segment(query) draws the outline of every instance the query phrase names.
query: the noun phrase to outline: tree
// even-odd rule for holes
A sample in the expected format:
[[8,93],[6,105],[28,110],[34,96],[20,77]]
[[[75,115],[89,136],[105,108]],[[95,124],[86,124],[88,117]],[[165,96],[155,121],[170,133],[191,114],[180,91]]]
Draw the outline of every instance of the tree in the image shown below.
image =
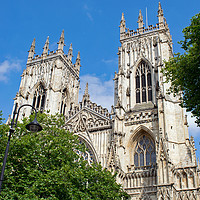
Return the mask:
[[[1,195],[0,199],[9,199],[22,200],[29,199],[36,200],[38,199],[59,200],[102,199],[127,199],[128,195],[125,193],[120,185],[116,183],[115,178],[110,172],[102,168],[99,164],[95,163],[91,166],[77,153],[77,151],[85,152],[86,148],[84,144],[80,143],[78,136],[66,131],[64,128],[64,116],[55,115],[39,114],[38,117],[38,121],[43,125],[43,130],[38,133],[31,133],[26,130],[24,126],[28,123],[27,119],[17,126],[16,130],[11,140],[10,147]],[[4,125],[0,125],[0,132],[2,136],[0,139],[0,160],[2,162],[7,141],[7,134],[9,127],[3,124]]]
[[169,88],[169,92],[175,94],[173,95],[181,94],[180,100],[182,100],[181,106],[186,108],[186,110],[191,112],[196,119],[197,126],[200,126],[200,12],[191,19],[191,25],[183,29],[184,40],[178,43],[182,45],[181,47],[185,52],[182,56],[179,52],[172,58],[167,62],[165,62],[165,65],[162,71],[166,78],[166,82],[171,82],[171,87]]
[[2,124],[2,121],[5,119],[1,116],[3,116],[1,109],[0,111],[0,124]]

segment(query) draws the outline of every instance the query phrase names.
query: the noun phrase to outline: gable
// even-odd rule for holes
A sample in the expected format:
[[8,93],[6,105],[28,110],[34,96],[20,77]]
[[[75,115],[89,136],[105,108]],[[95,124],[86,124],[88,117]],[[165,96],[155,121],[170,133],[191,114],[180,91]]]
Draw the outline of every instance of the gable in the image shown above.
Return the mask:
[[89,108],[85,107],[69,119],[66,123],[66,125],[67,129],[75,133],[82,132],[92,132],[100,130],[109,129],[111,128],[111,119],[105,116],[100,114]]

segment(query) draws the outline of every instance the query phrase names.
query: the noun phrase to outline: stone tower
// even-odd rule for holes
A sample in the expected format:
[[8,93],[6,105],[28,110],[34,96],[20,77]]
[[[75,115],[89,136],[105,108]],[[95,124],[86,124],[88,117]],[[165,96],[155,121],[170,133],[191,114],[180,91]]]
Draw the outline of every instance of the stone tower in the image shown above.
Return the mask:
[[[63,47],[65,46],[64,39],[64,32],[63,30],[58,43],[58,47],[55,52],[51,51],[49,53],[49,38],[48,36],[44,46],[42,55],[40,56],[38,55],[34,56],[35,52],[35,38],[33,41],[29,53],[26,68],[23,73],[21,77],[21,82],[20,86],[19,91],[14,99],[14,103],[17,103],[18,107],[24,104],[29,104],[34,106],[37,110],[42,112],[44,110],[49,111],[54,114],[57,113],[61,113],[68,116],[69,109],[78,104],[79,85],[80,57],[80,52],[78,53],[77,58],[75,64],[72,63],[73,51],[71,43],[67,56],[65,53],[64,55]],[[31,112],[30,108],[25,107],[22,111],[23,113],[19,119],[25,116],[29,116]]]
[[163,60],[167,60],[173,56],[172,45],[172,39],[170,34],[168,25],[164,17],[162,8],[159,2],[158,13],[158,24],[152,26],[144,27],[142,12],[140,10],[138,20],[138,27],[135,31],[127,29],[123,12],[120,24],[120,41],[121,45],[118,50],[119,63],[118,71],[115,75],[114,80],[115,87],[113,123],[113,144],[115,162],[108,163],[108,168],[119,171],[119,177],[118,181],[123,185],[125,190],[131,195],[131,199],[164,199],[198,199],[198,189],[199,183],[197,171],[197,165],[193,138],[189,139],[187,124],[187,120],[182,109],[179,105],[179,98],[166,94],[170,84],[165,83],[165,77],[163,77],[161,70],[164,64]]

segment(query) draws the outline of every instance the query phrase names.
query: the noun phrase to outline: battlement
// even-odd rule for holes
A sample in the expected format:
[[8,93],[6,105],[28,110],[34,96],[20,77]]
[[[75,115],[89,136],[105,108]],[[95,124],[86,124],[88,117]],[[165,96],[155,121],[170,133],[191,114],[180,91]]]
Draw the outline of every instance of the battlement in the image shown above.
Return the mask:
[[74,68],[74,69],[79,76],[80,66],[80,53],[79,51],[76,60],[74,64],[72,64],[73,50],[72,45],[71,43],[68,52],[68,54],[64,54],[64,53],[63,49],[65,45],[64,40],[64,30],[63,30],[58,43],[58,47],[56,51],[49,51],[49,37],[47,37],[47,39],[43,48],[43,53],[40,55],[35,55],[35,37],[30,48],[27,62],[27,65],[29,65],[39,61],[55,57],[56,56],[61,56],[63,60],[68,63],[70,67]]
[[155,26],[151,25],[145,28],[144,26],[143,17],[140,9],[138,20],[137,22],[138,24],[138,29],[137,27],[136,31],[133,30],[129,30],[129,28],[126,28],[126,22],[124,17],[124,13],[122,13],[122,15],[120,23],[120,40],[121,40],[132,37],[151,32],[159,30],[164,29],[168,30],[168,26],[165,17],[164,19],[163,10],[161,7],[161,5],[159,1],[158,13],[157,18],[158,16],[158,22]]
[[135,30],[129,30],[129,28],[126,28],[126,31],[121,33],[120,34],[120,40],[126,39],[132,37],[137,36],[143,34],[144,34],[155,31],[163,29],[168,29],[168,24],[166,23],[161,26],[160,25],[158,22],[155,26],[153,25],[149,25],[146,29],[145,27],[139,28],[138,28]]

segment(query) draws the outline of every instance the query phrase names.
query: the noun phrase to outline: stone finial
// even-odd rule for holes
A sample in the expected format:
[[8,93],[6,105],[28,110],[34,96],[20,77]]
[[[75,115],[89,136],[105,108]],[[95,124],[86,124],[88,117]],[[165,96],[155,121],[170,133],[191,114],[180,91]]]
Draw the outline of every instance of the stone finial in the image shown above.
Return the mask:
[[70,61],[72,61],[73,53],[72,43],[71,42],[70,47],[68,52],[68,56],[67,56]]
[[29,54],[28,57],[28,61],[31,61],[33,59],[35,52],[35,38],[34,38],[31,46],[29,52],[28,50]]
[[84,95],[88,95],[88,83],[87,81],[85,90]]
[[89,100],[90,96],[88,92],[88,83],[87,81],[85,91],[83,97],[82,102],[85,107],[87,101]]
[[157,18],[158,16],[159,25],[162,26],[163,26],[164,20],[163,10],[161,6],[161,4],[159,1],[158,13]]
[[75,67],[78,71],[79,73],[80,69],[80,65],[81,67],[80,62],[80,52],[78,52],[76,60]]
[[137,22],[138,24],[139,33],[143,33],[143,28],[144,26],[143,17],[140,9],[138,20]]
[[125,22],[124,13],[122,13],[122,15],[120,23],[120,33],[124,33],[126,30],[126,26]]
[[49,36],[48,36],[44,46],[43,49],[42,57],[43,56],[47,56],[48,55],[49,47]]
[[140,9],[138,20],[137,22],[138,24],[138,28],[140,29],[144,27],[143,18],[141,11]]
[[56,44],[58,44],[58,48],[57,52],[59,53],[63,53],[63,47],[65,46],[64,41],[64,29],[61,34],[59,42]]

